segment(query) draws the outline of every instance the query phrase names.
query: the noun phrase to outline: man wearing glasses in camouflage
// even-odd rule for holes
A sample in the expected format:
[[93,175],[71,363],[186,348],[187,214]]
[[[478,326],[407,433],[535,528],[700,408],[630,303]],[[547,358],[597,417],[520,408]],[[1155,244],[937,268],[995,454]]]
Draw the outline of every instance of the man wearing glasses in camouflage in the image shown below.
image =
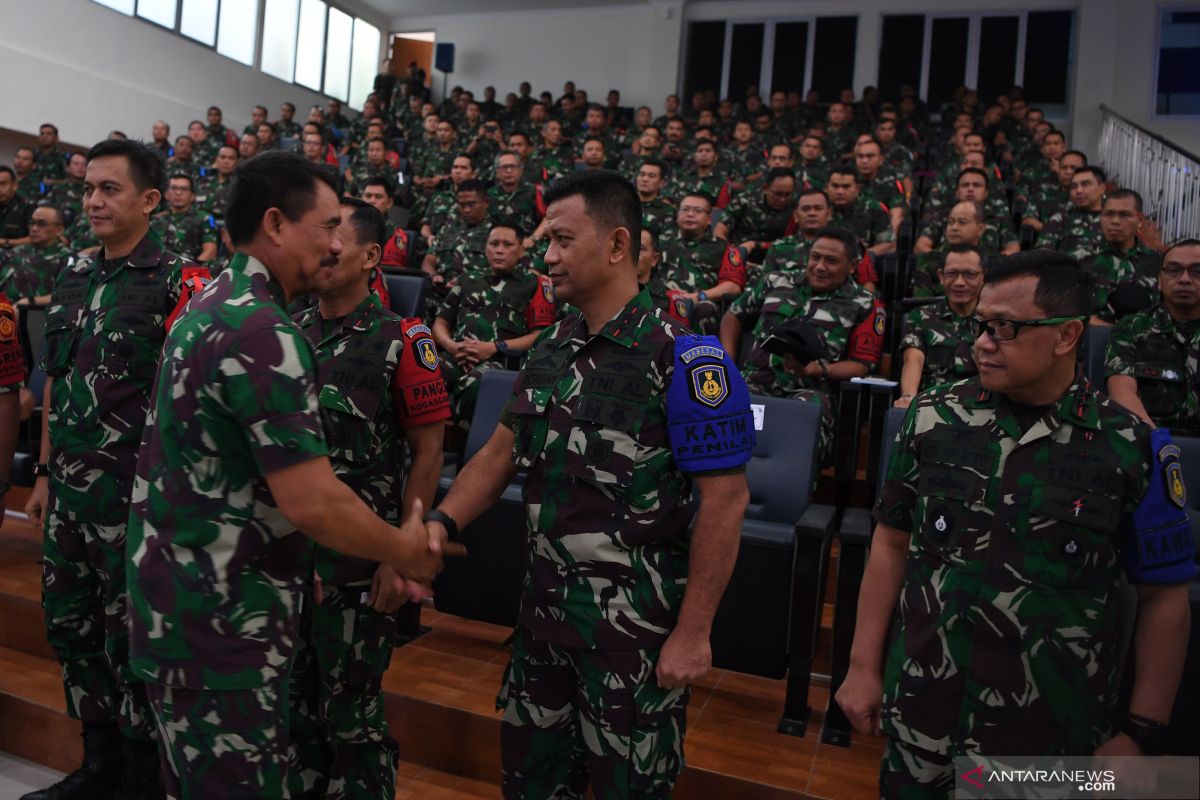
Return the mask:
[[[836,698],[859,733],[887,733],[879,786],[884,798],[949,798],[955,787],[954,757],[1160,755],[1184,660],[1189,624],[1187,585],[1195,571],[1179,452],[1167,431],[1152,428],[1091,386],[1074,363],[1093,299],[1091,277],[1065,254],[1036,250],[998,259],[990,265],[975,313],[977,377],[934,388],[915,397],[897,438],[875,514],[877,524],[860,596],[850,670]],[[1137,589],[1138,616],[1132,645],[1136,669],[1128,715],[1114,719],[1123,611],[1119,589],[1122,572]],[[895,632],[885,654],[889,622]]]

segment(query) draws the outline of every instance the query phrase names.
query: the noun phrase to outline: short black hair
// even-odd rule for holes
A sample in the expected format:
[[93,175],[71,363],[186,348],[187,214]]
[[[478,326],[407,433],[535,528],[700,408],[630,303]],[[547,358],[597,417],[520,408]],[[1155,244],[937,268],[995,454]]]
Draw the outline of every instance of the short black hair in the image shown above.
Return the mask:
[[65,216],[63,210],[57,207],[49,204],[41,204],[34,209],[34,211],[41,209],[47,209],[54,212],[56,224],[61,226],[65,226]]
[[1161,261],[1165,264],[1166,257],[1172,250],[1183,247],[1200,247],[1200,239],[1190,237],[1177,240],[1171,243],[1163,253]]
[[266,126],[270,130],[273,135],[277,132],[275,124],[269,121],[264,120],[256,126],[256,130]]
[[[648,235],[651,249],[655,253],[661,252],[659,238],[651,228],[643,228],[642,233]],[[641,234],[639,234],[639,246],[640,244]]]
[[531,140],[528,134],[524,131],[513,131],[508,134],[508,142],[511,144],[512,139],[518,136],[525,139],[526,143],[531,143]]
[[[947,250],[947,255],[951,253],[973,253],[978,256],[981,266],[986,270],[986,256],[978,246],[966,243],[951,244]],[[938,268],[940,272],[944,267],[944,261],[943,266]]]
[[595,135],[591,135],[586,138],[584,142],[585,145],[592,142],[598,142],[603,149],[607,149],[603,138]]
[[53,131],[56,136],[59,135],[59,130],[57,126],[52,123],[46,122],[39,125],[39,132],[45,128],[49,128]]
[[844,228],[835,226],[829,226],[819,230],[812,241],[823,238],[838,240],[841,244],[848,261],[852,264],[859,260],[859,245],[858,240],[854,233]]
[[97,144],[90,149],[87,155],[89,163],[96,158],[112,156],[124,157],[128,161],[130,175],[136,187],[143,191],[150,189],[162,191],[166,180],[165,166],[163,158],[157,150],[148,146],[141,142],[125,139],[107,139]]
[[649,166],[657,167],[660,171],[660,176],[665,178],[667,174],[667,168],[665,162],[660,159],[654,158],[645,158],[640,167]]
[[294,104],[290,102],[285,102],[281,106],[288,108],[293,112],[295,112],[296,108]]
[[181,171],[173,173],[168,176],[168,183],[173,180],[186,180],[189,186],[189,190],[194,193],[195,189],[195,182],[191,174]]
[[256,105],[252,107],[252,111],[262,111],[264,115],[269,113],[266,106],[260,105]]
[[543,198],[545,207],[577,195],[582,197],[586,212],[598,226],[606,228],[626,228],[630,234],[630,259],[636,264],[640,251],[640,234],[642,226],[641,204],[634,186],[616,171],[598,170],[571,172],[553,181],[545,190]]
[[1103,184],[1107,181],[1107,177],[1106,173],[1101,167],[1089,164],[1076,170],[1072,177],[1078,176],[1082,173],[1088,172],[1092,173],[1098,183]]
[[18,146],[13,153],[18,154],[23,151],[28,152],[32,158],[36,155],[36,151],[33,147],[26,145],[22,146]]
[[1118,188],[1112,192],[1108,193],[1105,199],[1106,204],[1108,200],[1119,199],[1133,199],[1136,211],[1143,212],[1143,198],[1137,191],[1125,188]]
[[499,219],[494,219],[489,228],[489,239],[491,233],[497,229],[502,228],[508,229],[514,232],[519,243],[521,242],[526,234],[515,220],[515,216],[506,216]]
[[856,167],[849,164],[837,164],[830,172],[830,177],[836,175],[852,177],[856,184],[860,182],[859,175]]
[[476,192],[486,203],[489,199],[487,193],[488,189],[488,185],[485,181],[475,178],[471,178],[463,181],[456,187],[455,194],[459,194],[465,192]]
[[306,160],[300,154],[280,151],[268,151],[239,163],[230,186],[225,212],[226,228],[235,247],[252,241],[267,211],[272,208],[278,208],[288,220],[295,221],[315,206],[319,184],[323,183],[336,193],[337,189],[333,176],[322,166]]
[[710,193],[700,190],[687,192],[680,199],[681,201],[690,197],[703,199],[709,206],[710,212],[715,203],[715,198]]
[[986,171],[980,168],[974,167],[966,167],[960,170],[956,178],[956,186],[965,175],[972,174],[981,176],[984,182],[985,188],[990,187],[990,182],[989,177]]
[[1062,159],[1068,156],[1077,156],[1083,161],[1084,165],[1088,165],[1088,159],[1086,154],[1079,150],[1072,149],[1064,152],[1060,158],[1060,164]]
[[374,175],[367,178],[362,184],[362,189],[372,186],[382,186],[389,199],[394,199],[394,189],[390,180],[386,177],[382,175]]
[[209,112],[215,111],[224,115],[220,107],[213,105],[214,106],[209,106],[206,113]]
[[0,174],[6,174],[15,181],[16,179],[15,171],[10,167],[6,165],[0,164]]
[[386,222],[382,214],[372,205],[358,198],[344,196],[340,197],[340,206],[354,209],[349,220],[351,226],[355,231],[357,243],[361,245],[377,244],[382,248],[385,244],[388,232]]
[[827,193],[823,189],[819,189],[814,187],[811,187],[800,192],[798,196],[798,200],[803,200],[804,197],[811,196],[821,196],[825,201],[827,205],[831,207],[832,204]]
[[767,171],[763,179],[765,187],[769,186],[777,180],[781,178],[789,178],[795,181],[797,176],[792,169],[785,167],[775,167]]
[[1033,301],[1049,317],[1073,316],[1086,317],[1092,312],[1094,277],[1079,265],[1078,261],[1066,253],[1045,249],[1033,249],[994,259],[990,264],[985,277],[985,286],[1028,276],[1034,277],[1038,282]]

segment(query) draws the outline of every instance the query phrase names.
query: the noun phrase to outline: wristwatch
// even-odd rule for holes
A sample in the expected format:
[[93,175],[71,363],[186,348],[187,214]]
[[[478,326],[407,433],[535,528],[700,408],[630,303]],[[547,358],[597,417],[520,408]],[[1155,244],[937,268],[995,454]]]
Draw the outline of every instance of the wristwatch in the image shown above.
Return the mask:
[[499,354],[506,356],[510,354],[510,348],[506,340],[498,340],[494,342],[496,350]]
[[828,380],[829,376],[828,365],[825,361],[818,361],[819,366],[821,371],[821,376],[822,380]]
[[1167,725],[1156,720],[1131,713],[1129,713],[1121,726],[1121,732],[1129,736],[1139,747],[1144,755],[1151,756],[1161,755],[1167,752],[1169,745],[1169,730]]
[[423,522],[435,521],[443,525],[446,529],[449,540],[455,540],[458,535],[458,525],[448,514],[436,509],[432,509],[425,514],[423,518]]
[[702,290],[697,293],[697,298],[699,302],[704,302],[708,301],[708,294]]
[[49,477],[48,463],[36,462],[33,471],[35,479],[39,477]]

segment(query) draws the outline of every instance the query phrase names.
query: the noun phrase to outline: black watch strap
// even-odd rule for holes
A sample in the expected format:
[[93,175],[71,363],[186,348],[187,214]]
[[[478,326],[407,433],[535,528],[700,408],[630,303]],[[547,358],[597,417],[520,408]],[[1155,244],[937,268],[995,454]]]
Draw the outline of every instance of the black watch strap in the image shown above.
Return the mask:
[[423,522],[435,521],[443,525],[447,531],[448,539],[452,541],[456,539],[458,535],[458,526],[454,519],[445,513],[436,509],[427,512],[423,518]]
[[1146,756],[1163,755],[1169,747],[1169,730],[1167,724],[1135,714],[1129,713],[1121,727],[1121,731],[1130,737],[1139,747]]
[[48,463],[36,462],[33,469],[33,474],[35,478],[40,477],[49,477]]

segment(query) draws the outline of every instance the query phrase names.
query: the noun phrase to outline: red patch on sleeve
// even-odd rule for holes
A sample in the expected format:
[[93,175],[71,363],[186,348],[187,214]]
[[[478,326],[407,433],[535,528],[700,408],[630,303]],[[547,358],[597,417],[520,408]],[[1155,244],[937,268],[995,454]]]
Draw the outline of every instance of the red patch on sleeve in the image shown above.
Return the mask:
[[553,286],[548,276],[538,275],[537,285],[526,309],[526,325],[528,329],[542,328],[553,324],[556,317],[556,303]]
[[418,362],[423,349],[431,346],[417,344],[423,341],[433,342],[428,329],[419,318],[407,318],[401,321],[403,348],[393,379],[394,412],[402,427],[416,427],[448,419],[450,415],[449,397],[440,370],[430,370]]
[[729,204],[732,198],[731,191],[731,185],[729,181],[726,181],[723,185],[719,193],[715,203],[715,207],[721,209],[725,209]]
[[871,312],[855,327],[850,336],[847,348],[847,358],[861,361],[871,364],[877,364],[881,356],[884,325],[886,320],[885,311],[881,303],[875,301]]
[[[540,183],[536,188],[535,207],[539,217],[544,217],[547,209],[543,196],[543,187]],[[546,171],[543,167],[543,182],[546,178]],[[528,233],[532,236],[532,230]]]
[[181,290],[178,302],[166,320],[165,329],[169,332],[175,320],[193,296],[203,290],[212,280],[210,271],[207,267],[198,265],[183,266],[181,278]]
[[878,283],[879,280],[872,253],[867,253],[855,264],[854,273],[855,279],[859,284],[872,283]]
[[738,246],[731,246],[726,249],[718,274],[718,282],[725,281],[731,281],[737,283],[739,287],[745,288],[747,280],[745,252]]
[[380,261],[381,266],[402,268],[407,267],[408,255],[408,234],[402,229],[398,227],[386,243]]
[[0,293],[0,386],[8,387],[19,383],[24,380],[26,370],[18,334],[18,329],[14,307],[4,293]]

